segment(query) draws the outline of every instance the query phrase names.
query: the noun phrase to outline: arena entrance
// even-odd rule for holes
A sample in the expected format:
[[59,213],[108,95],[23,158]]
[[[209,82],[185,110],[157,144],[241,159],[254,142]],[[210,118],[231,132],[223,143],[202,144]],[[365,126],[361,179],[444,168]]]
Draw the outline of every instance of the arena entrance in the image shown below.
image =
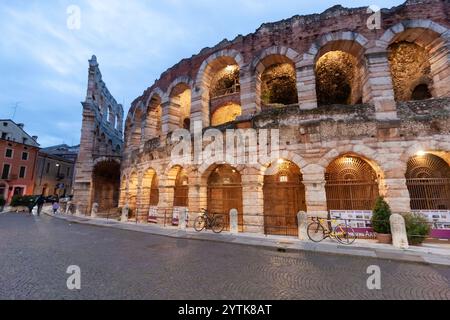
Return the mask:
[[230,224],[229,218],[230,216],[230,210],[234,209],[238,209],[238,217],[239,231],[242,232],[244,223],[243,218],[242,182],[240,173],[235,169],[228,165],[219,165],[210,175],[208,181],[208,209],[210,213],[223,215],[226,222],[226,230],[229,230]]
[[265,234],[269,235],[298,236],[298,226],[297,215],[299,211],[306,211],[305,188],[302,182],[303,178],[298,166],[289,161],[280,160],[278,163],[269,167],[267,173],[273,175],[265,175],[264,180],[264,216]]
[[410,195],[412,210],[450,210],[450,166],[440,157],[430,154],[416,156],[410,159],[406,175],[407,185]]
[[370,164],[361,158],[352,156],[345,156],[337,159],[331,163],[327,169],[325,178],[326,180],[326,190],[328,211],[353,211],[357,210],[366,211],[372,211],[379,193],[379,186],[377,174]]
[[117,211],[119,201],[120,185],[120,165],[117,161],[109,160],[107,161],[103,161],[95,165],[93,172],[93,203],[97,203],[99,206],[99,213],[108,213]]

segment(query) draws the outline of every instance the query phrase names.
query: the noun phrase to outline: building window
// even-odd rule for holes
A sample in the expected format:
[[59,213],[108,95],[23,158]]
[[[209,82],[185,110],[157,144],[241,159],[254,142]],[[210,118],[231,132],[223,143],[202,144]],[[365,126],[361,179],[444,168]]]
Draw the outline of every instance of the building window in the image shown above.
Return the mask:
[[27,152],[23,152],[22,155],[22,160],[27,161],[29,157],[29,153]]
[[7,139],[7,133],[6,132],[2,132],[1,134],[1,138],[5,140]]
[[48,174],[50,170],[50,163],[47,163],[46,169],[46,173]]
[[20,167],[19,178],[24,179],[26,176],[26,167],[24,166],[22,166]]
[[23,144],[26,144],[28,140],[27,138],[23,138]]
[[67,168],[67,177],[70,177],[70,168],[71,167]]
[[7,158],[13,158],[13,150],[11,149],[6,149],[5,156]]
[[2,179],[7,179],[9,178],[10,170],[10,165],[8,164],[4,164],[2,174]]

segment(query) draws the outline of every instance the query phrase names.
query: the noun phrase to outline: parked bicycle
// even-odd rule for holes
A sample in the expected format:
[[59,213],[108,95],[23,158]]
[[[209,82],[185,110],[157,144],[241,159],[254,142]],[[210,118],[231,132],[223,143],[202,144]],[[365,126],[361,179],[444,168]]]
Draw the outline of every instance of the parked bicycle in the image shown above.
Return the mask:
[[340,243],[346,245],[352,245],[356,240],[356,234],[353,228],[349,226],[347,222],[336,225],[336,227],[333,227],[333,224],[338,224],[338,220],[334,220],[324,219],[317,218],[309,225],[307,230],[308,236],[311,241],[318,243],[323,241],[328,238],[334,239]]
[[197,232],[201,232],[206,229],[206,230],[211,229],[213,232],[218,234],[222,232],[225,228],[225,220],[223,216],[222,215],[210,214],[207,209],[202,209],[202,215],[196,218],[194,224],[194,228]]

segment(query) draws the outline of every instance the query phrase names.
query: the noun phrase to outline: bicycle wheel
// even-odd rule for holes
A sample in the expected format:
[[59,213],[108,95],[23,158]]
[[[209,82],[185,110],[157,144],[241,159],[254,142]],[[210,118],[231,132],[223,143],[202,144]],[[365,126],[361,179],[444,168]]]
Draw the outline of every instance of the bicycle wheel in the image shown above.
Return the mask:
[[204,217],[202,216],[200,216],[196,218],[194,222],[194,229],[198,232],[200,232],[204,230],[206,225],[206,221]]
[[339,224],[335,229],[335,234],[336,238],[341,244],[348,245],[352,245],[356,240],[356,234],[353,228],[344,224]]
[[310,240],[317,243],[321,242],[326,238],[325,234],[325,230],[323,226],[319,223],[318,222],[314,222],[309,225],[307,230],[308,236]]
[[215,217],[213,222],[212,227],[213,232],[218,234],[222,232],[225,228],[225,221],[223,217],[222,216],[218,216],[216,217]]

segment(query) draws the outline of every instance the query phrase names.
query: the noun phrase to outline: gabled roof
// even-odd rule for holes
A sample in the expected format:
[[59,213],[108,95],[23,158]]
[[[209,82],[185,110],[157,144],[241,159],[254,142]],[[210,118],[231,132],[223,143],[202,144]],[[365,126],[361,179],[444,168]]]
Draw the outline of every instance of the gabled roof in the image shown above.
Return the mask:
[[[23,138],[27,138],[27,143],[25,143],[25,145],[31,146],[38,147],[40,146],[38,142],[30,135],[24,130],[24,128],[12,120],[10,119],[0,119],[0,131],[2,131],[3,125],[2,127],[2,123],[8,123],[13,125],[14,127],[20,134]],[[23,142],[24,141],[19,141],[11,140],[11,142],[19,143],[20,144],[24,144]]]

